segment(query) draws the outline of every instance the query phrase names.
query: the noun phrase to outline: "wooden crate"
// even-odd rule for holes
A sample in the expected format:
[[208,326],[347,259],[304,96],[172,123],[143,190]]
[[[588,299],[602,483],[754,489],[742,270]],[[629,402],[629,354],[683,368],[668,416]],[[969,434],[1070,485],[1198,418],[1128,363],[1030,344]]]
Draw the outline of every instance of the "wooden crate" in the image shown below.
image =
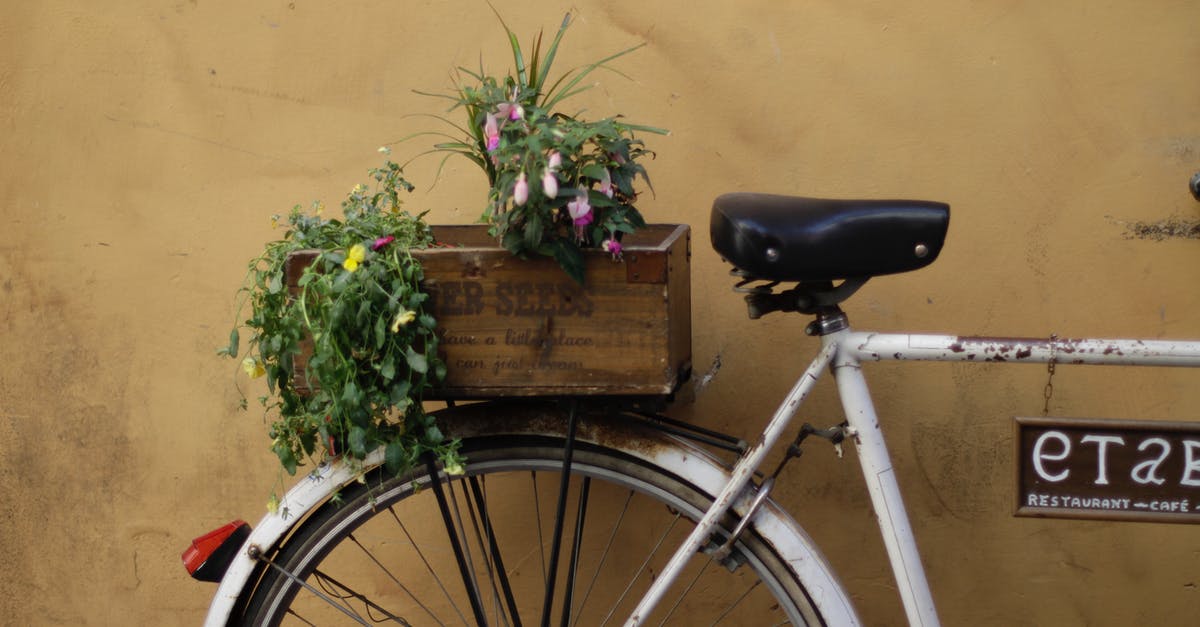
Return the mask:
[[[414,252],[425,270],[424,288],[431,296],[431,310],[438,322],[439,353],[447,366],[447,377],[431,397],[450,399],[519,396],[609,395],[620,396],[658,396],[672,394],[691,372],[690,271],[690,231],[686,225],[652,225],[624,238],[623,258],[618,262],[601,250],[586,250],[585,285],[576,284],[551,258],[520,259],[498,246],[484,225],[432,227],[440,246]],[[288,269],[289,284],[298,279],[304,264]]]

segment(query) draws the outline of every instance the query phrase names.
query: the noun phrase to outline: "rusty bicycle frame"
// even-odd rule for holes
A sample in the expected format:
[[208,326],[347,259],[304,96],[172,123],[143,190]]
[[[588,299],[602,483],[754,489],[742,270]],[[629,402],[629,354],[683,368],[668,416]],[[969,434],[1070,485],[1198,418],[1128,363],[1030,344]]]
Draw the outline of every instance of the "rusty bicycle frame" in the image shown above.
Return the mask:
[[732,503],[741,497],[755,472],[786,429],[823,371],[831,368],[847,419],[842,429],[859,449],[859,459],[909,625],[936,626],[939,620],[879,422],[862,370],[862,364],[886,360],[985,363],[1026,363],[1096,365],[1200,367],[1200,341],[1105,339],[1011,338],[857,332],[851,330],[845,314],[836,307],[819,315],[809,331],[821,337],[822,349],[775,412],[759,439],[736,463],[729,482],[685,542],[677,550],[625,624],[638,625],[660,601],[690,555],[698,551]]

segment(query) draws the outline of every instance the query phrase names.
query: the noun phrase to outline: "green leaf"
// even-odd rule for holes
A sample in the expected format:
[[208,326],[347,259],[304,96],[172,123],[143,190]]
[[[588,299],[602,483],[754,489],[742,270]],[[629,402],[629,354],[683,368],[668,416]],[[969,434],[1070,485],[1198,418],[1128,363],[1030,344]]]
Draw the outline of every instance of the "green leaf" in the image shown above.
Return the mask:
[[278,294],[282,289],[282,273],[276,273],[272,275],[267,287],[269,294]]
[[406,359],[409,366],[414,372],[423,374],[427,372],[428,368],[427,360],[425,356],[414,351],[411,346],[406,347]]
[[536,83],[531,86],[541,92],[546,79],[553,64],[557,51],[559,45],[564,34],[570,23],[571,14],[567,12],[542,62],[539,74],[535,79]]
[[386,320],[382,317],[377,317],[374,326],[374,333],[375,347],[377,350],[382,348],[386,339]]
[[357,386],[354,381],[348,381],[343,389],[342,400],[349,404],[358,404],[361,395],[360,394]]
[[577,246],[567,241],[561,240],[555,242],[553,252],[555,259],[568,275],[580,285],[584,285],[584,258],[582,253]]
[[400,380],[393,385],[390,391],[390,399],[392,403],[397,405],[403,401],[408,399],[411,391],[411,383],[407,380]]
[[230,334],[228,346],[218,349],[218,355],[227,355],[232,358],[236,358],[239,352],[240,338],[238,327],[234,327]]
[[391,381],[395,376],[395,361],[393,355],[389,353],[384,359],[380,369],[380,374],[384,379],[386,381]]
[[292,449],[285,442],[279,441],[273,446],[273,450],[279,459],[285,470],[291,475],[295,475],[298,464],[298,462]]
[[596,180],[601,180],[604,174],[605,168],[597,163],[592,163],[584,166],[581,171],[582,174],[587,177]]
[[355,457],[360,459],[366,456],[367,452],[367,434],[366,430],[358,426],[352,426],[349,433],[348,441],[350,448],[351,454]]
[[390,473],[398,474],[404,470],[407,463],[404,446],[399,441],[395,440],[388,443],[385,450],[385,466]]

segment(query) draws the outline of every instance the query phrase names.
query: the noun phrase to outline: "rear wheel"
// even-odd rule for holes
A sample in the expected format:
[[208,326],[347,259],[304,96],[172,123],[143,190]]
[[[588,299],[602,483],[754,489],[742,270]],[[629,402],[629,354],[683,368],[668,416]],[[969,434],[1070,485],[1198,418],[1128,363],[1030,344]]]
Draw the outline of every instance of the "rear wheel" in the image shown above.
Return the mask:
[[[387,476],[380,468],[366,474],[365,482],[342,489],[341,503],[326,503],[301,524],[277,552],[264,558],[269,564],[244,607],[243,622],[254,625],[303,624],[530,624],[594,625],[623,623],[658,572],[713,500],[683,478],[614,449],[579,441],[575,445],[562,516],[558,516],[565,441],[557,436],[509,435],[464,439],[465,476],[440,476],[435,490],[427,466],[400,477]],[[643,624],[822,624],[805,592],[786,562],[750,528],[735,543],[733,553],[719,561],[711,554],[737,522],[730,517],[704,552],[695,555],[658,608]],[[555,542],[555,526],[561,527],[560,542]],[[447,515],[437,505],[439,490]],[[457,561],[450,537],[459,544]]]

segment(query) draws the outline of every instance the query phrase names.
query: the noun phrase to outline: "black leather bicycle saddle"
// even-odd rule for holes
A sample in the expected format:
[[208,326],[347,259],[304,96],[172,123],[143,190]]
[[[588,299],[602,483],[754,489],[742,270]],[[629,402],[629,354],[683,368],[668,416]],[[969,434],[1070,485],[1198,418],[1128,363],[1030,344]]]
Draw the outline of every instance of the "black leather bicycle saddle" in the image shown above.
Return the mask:
[[940,202],[907,200],[831,200],[756,193],[729,193],[716,198],[712,209],[710,231],[713,247],[725,260],[752,277],[776,281],[825,281],[876,276],[919,269],[933,262],[942,248],[949,222],[949,205]]

